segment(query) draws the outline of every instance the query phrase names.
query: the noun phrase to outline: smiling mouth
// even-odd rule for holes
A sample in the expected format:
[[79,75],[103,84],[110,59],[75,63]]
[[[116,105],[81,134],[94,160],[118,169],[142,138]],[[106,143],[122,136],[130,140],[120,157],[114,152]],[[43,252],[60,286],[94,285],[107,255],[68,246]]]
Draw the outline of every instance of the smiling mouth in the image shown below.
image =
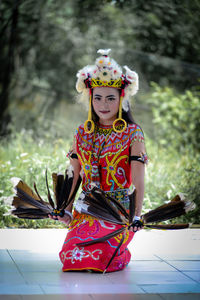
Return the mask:
[[101,111],[99,112],[105,114],[111,112],[109,111]]

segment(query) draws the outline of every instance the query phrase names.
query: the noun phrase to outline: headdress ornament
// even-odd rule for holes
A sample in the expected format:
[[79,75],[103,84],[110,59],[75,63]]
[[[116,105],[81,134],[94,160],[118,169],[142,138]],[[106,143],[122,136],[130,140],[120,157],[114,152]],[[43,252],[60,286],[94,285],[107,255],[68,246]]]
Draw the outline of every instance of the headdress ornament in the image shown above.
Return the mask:
[[[136,94],[138,90],[138,77],[137,73],[131,70],[126,66],[124,65],[125,73],[122,72],[122,68],[118,65],[116,61],[108,56],[111,50],[112,49],[100,49],[96,52],[101,54],[101,56],[97,58],[94,65],[87,65],[77,73],[77,78],[76,88],[78,92],[90,98],[90,102],[88,115],[88,119],[85,123],[85,128],[86,132],[91,133],[94,129],[94,123],[92,120],[92,94],[91,90],[96,87],[108,87],[117,88],[121,90],[120,104],[119,109],[119,117],[114,121],[113,126],[114,130],[117,131],[116,124],[121,120],[124,124],[124,129],[119,131],[124,131],[127,125],[126,121],[122,119],[122,106],[125,111],[127,111],[129,106],[127,102],[130,96],[132,96]],[[90,128],[88,131],[88,124]]]

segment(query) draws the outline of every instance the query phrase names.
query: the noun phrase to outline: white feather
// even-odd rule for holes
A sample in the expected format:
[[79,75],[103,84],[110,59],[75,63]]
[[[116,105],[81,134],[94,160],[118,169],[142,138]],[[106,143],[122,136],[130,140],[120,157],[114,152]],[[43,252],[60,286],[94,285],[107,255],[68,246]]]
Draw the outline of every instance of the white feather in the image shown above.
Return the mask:
[[17,177],[13,177],[10,179],[12,184],[13,184],[13,185],[15,188],[21,179]]
[[108,55],[111,51],[111,49],[100,49],[96,52],[99,53],[102,55]]
[[73,173],[74,169],[72,165],[70,164],[68,169],[67,172],[68,177],[71,178],[73,177]]
[[128,112],[129,108],[130,105],[128,100],[126,98],[124,101],[123,99],[122,106],[124,111]]

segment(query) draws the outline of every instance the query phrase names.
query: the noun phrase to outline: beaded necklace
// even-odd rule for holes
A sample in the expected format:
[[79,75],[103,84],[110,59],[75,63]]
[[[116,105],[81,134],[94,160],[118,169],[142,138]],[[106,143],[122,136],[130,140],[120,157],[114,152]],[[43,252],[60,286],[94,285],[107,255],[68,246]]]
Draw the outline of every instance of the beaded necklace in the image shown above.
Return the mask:
[[105,138],[104,142],[100,145],[100,148],[97,154],[95,152],[95,144],[96,136],[98,128],[99,127],[95,126],[93,140],[92,145],[91,163],[92,168],[91,177],[91,181],[97,183],[95,184],[99,185],[101,172],[101,167],[99,164],[99,159],[102,151],[107,141],[113,130],[113,128],[110,128],[106,137]]
[[[99,158],[104,147],[109,137],[113,131],[113,128],[110,128],[106,137],[104,141],[100,147],[100,149],[97,155],[97,162],[99,162]],[[95,146],[95,142],[97,131],[97,126],[95,126],[94,134],[93,138],[93,142],[91,143],[93,144],[92,149],[92,156],[94,159],[94,155],[95,151],[94,152]]]

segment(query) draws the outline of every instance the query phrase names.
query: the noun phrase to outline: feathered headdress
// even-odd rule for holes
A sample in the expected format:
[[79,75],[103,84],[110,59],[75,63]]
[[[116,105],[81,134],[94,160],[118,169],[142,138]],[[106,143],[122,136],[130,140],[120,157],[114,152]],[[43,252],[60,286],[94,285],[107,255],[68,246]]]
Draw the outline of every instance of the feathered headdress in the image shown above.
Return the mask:
[[126,66],[124,66],[125,72],[124,74],[121,68],[114,59],[110,58],[108,55],[112,49],[100,49],[96,52],[101,54],[101,56],[97,58],[94,65],[90,65],[86,66],[77,73],[77,77],[76,88],[78,92],[90,99],[88,117],[84,127],[86,132],[91,133],[94,129],[94,124],[92,120],[92,102],[91,96],[92,94],[91,89],[98,87],[108,87],[117,88],[121,90],[120,104],[119,109],[119,116],[117,120],[113,123],[113,127],[116,132],[120,131],[115,126],[118,121],[121,121],[125,124],[122,131],[126,129],[127,124],[122,118],[122,107],[126,112],[129,106],[127,104],[129,97],[134,95],[137,93],[139,84],[138,83],[138,77],[137,73],[131,70]]

